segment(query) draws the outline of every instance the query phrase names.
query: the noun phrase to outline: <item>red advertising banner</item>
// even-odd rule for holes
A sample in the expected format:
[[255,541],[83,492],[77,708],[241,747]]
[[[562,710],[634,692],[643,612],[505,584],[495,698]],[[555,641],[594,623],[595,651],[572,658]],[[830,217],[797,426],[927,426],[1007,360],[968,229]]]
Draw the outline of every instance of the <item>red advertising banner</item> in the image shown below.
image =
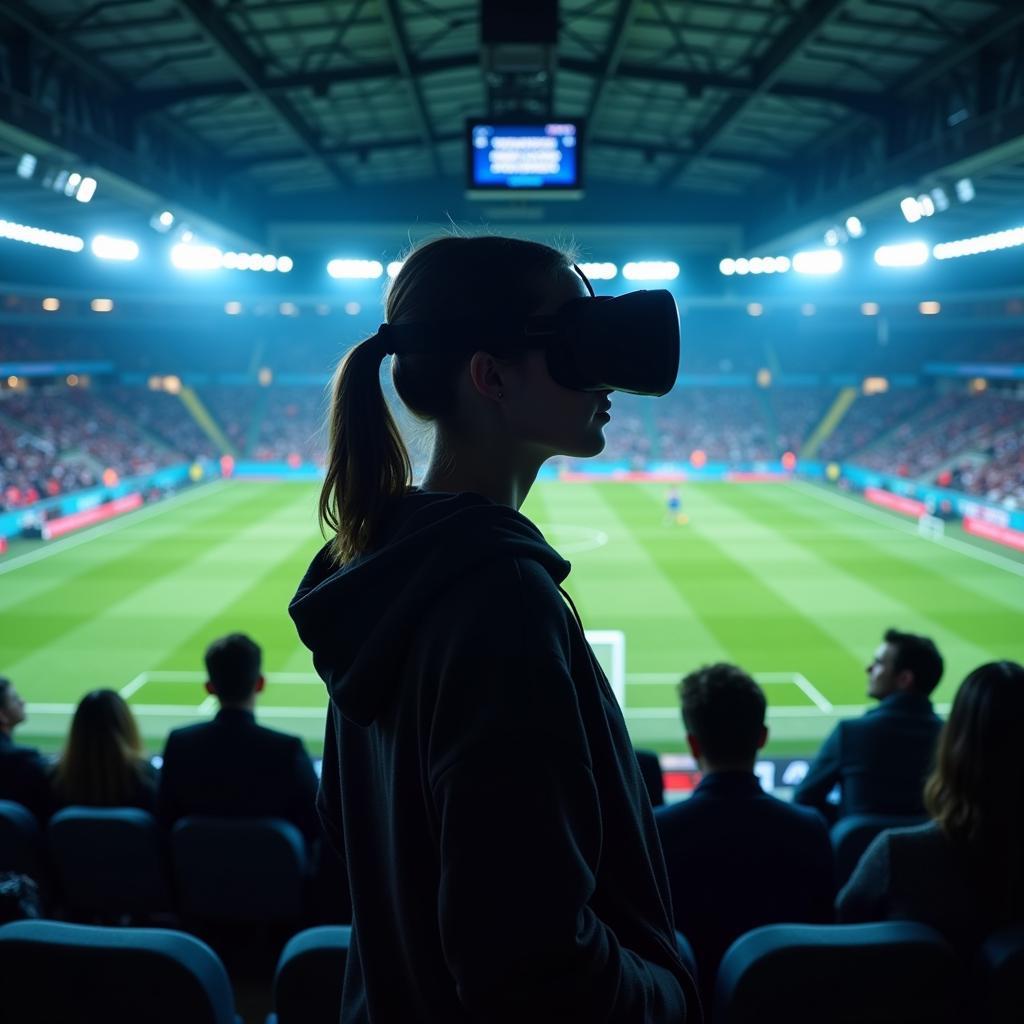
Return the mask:
[[919,500],[895,494],[880,488],[869,487],[864,490],[864,496],[868,501],[896,512],[917,518],[927,513],[927,509],[924,503]]
[[142,494],[135,492],[95,507],[44,523],[42,532],[45,540],[52,540],[79,529],[105,521],[140,507],[143,503]]
[[982,519],[966,517],[963,520],[963,527],[966,532],[1024,552],[1024,532],[1007,527],[994,524]]

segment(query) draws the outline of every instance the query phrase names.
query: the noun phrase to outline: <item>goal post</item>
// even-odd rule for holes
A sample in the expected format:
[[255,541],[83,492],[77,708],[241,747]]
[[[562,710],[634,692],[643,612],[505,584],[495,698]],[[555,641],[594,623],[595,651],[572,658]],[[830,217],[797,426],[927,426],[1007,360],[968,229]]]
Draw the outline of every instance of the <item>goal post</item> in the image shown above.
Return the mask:
[[922,514],[917,521],[918,534],[922,537],[935,540],[944,538],[945,524],[944,519],[928,514]]
[[619,630],[586,630],[585,635],[605,673],[621,708],[625,709],[626,657],[625,652],[625,634]]

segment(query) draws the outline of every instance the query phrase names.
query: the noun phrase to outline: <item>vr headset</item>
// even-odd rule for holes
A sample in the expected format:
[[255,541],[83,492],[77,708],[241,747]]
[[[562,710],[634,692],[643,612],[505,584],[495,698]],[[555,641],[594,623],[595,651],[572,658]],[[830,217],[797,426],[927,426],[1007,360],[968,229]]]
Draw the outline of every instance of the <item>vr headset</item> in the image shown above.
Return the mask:
[[471,319],[383,324],[377,334],[390,354],[461,353],[483,348],[497,355],[508,355],[531,349],[544,349],[551,378],[566,388],[584,391],[615,391],[660,397],[670,391],[676,380],[679,363],[679,316],[673,297],[668,290],[641,290],[614,297],[595,296],[588,280],[580,273],[592,295],[572,300],[551,315],[533,316],[501,323]]

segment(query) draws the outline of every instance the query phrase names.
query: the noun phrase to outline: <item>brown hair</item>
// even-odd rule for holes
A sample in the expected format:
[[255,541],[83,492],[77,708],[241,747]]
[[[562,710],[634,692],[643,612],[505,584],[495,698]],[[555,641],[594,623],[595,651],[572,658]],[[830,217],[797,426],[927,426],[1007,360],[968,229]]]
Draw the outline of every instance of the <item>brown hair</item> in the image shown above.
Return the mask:
[[113,690],[101,689],[86,694],[79,703],[72,720],[67,745],[56,766],[54,775],[55,787],[60,797],[70,803],[98,806],[119,806],[131,800],[135,790],[142,753],[141,739],[132,713],[123,698]]
[[[381,352],[371,337],[345,354],[333,375],[328,422],[328,449],[326,473],[319,500],[320,529],[331,532],[330,551],[339,564],[374,547],[380,526],[395,503],[412,484],[411,460],[380,385]],[[532,312],[543,303],[546,284],[556,273],[573,270],[573,256],[540,243],[497,236],[444,236],[419,245],[407,255],[385,298],[385,319],[388,324],[451,319],[491,319]],[[392,379],[400,400],[421,420],[437,421],[455,412],[458,375],[472,353],[396,355],[392,365]]]
[[938,742],[936,765],[925,786],[925,806],[947,837],[965,853],[995,908],[1012,915],[1024,912],[1024,760],[1020,755],[1020,730],[1024,717],[1024,667],[1012,661],[988,662],[971,672],[961,684]]

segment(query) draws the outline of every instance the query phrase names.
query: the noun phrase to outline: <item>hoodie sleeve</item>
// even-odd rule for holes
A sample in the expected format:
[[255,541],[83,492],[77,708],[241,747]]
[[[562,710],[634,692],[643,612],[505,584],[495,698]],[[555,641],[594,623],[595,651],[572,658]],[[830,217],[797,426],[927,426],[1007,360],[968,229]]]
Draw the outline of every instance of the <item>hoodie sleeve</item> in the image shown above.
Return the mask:
[[[527,592],[527,608],[501,604],[491,591],[467,623],[476,639],[444,665],[447,700],[438,701],[432,741],[445,756],[436,761],[430,784],[440,830],[440,884],[438,910],[444,956],[456,983],[459,997],[473,1019],[501,1024],[587,1022],[591,1024],[682,1024],[688,1017],[681,983],[672,971],[624,947],[591,905],[603,843],[621,839],[603,835],[599,793],[586,756],[586,738],[569,666],[557,642],[557,623],[565,622],[560,597]],[[502,620],[501,629],[484,616],[487,609]]]

